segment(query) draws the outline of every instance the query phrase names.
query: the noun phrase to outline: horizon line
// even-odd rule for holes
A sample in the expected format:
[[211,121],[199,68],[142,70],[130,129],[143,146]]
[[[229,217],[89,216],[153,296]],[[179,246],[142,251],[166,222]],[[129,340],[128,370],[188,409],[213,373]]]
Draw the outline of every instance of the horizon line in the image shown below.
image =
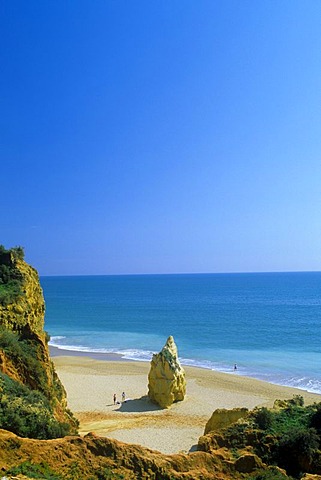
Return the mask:
[[90,277],[123,276],[167,276],[174,275],[172,276],[185,275],[236,275],[259,274],[277,274],[300,273],[321,273],[321,270],[287,270],[283,271],[277,270],[275,271],[250,271],[246,272],[242,271],[226,272],[182,272],[160,273],[117,273],[95,274],[39,274],[40,277]]

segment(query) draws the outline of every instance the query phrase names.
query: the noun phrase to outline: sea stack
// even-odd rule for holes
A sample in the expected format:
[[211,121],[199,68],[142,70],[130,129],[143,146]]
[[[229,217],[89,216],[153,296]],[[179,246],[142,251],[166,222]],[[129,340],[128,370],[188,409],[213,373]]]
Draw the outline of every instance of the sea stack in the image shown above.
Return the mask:
[[175,402],[184,400],[186,390],[186,384],[185,373],[178,359],[177,347],[172,336],[170,336],[160,353],[152,355],[151,366],[148,378],[149,382],[148,387],[149,388],[148,395],[151,400],[163,408],[168,408]]

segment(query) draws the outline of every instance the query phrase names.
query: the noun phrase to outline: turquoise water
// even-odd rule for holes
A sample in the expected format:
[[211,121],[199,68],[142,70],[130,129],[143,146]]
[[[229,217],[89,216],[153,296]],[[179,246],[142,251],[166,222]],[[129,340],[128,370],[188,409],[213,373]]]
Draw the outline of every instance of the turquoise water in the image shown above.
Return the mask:
[[171,275],[88,276],[70,277],[41,277],[46,303],[46,313],[45,328],[51,336],[51,344],[61,349],[95,352],[114,352],[122,354],[125,358],[145,361],[150,360],[152,353],[160,350],[170,334],[174,336],[182,363],[231,373],[235,362],[238,367],[236,374],[245,375],[284,385],[289,385],[321,393],[321,375],[320,371],[321,355],[321,273],[311,273],[209,274]]

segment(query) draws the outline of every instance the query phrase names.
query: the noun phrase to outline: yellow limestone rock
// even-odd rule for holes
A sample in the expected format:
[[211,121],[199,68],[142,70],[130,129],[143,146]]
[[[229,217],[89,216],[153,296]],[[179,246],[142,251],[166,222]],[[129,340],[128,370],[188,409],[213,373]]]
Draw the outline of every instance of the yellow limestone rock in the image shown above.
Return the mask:
[[151,366],[148,378],[149,382],[148,387],[149,388],[148,395],[151,400],[163,408],[167,408],[175,402],[184,400],[186,392],[186,384],[185,373],[178,359],[177,347],[172,336],[170,336],[160,353],[152,355]]
[[241,408],[227,409],[216,409],[213,413],[211,417],[208,421],[205,427],[204,435],[208,434],[209,432],[224,428],[236,422],[241,418],[247,417],[248,412],[248,408]]

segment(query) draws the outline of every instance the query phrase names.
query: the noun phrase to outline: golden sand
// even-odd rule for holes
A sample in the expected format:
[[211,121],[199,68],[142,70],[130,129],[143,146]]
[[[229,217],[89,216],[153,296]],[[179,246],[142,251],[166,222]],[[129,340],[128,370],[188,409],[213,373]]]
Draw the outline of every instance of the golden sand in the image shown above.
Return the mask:
[[[279,386],[250,378],[240,376],[236,373],[227,374],[199,368],[185,367],[187,386],[186,400],[174,404],[171,408],[162,410],[147,399],[149,362],[103,361],[81,356],[58,356],[53,358],[57,372],[67,391],[68,405],[80,422],[80,434],[92,432],[129,443],[139,444],[166,453],[186,452],[194,450],[199,438],[204,432],[205,425],[215,409],[220,408],[246,407],[251,409],[257,406],[272,406],[275,399],[288,399],[298,394],[303,396],[306,404],[321,401],[321,396],[293,388]],[[124,390],[127,402],[121,404],[121,395]],[[112,403],[115,392],[120,403]]]

